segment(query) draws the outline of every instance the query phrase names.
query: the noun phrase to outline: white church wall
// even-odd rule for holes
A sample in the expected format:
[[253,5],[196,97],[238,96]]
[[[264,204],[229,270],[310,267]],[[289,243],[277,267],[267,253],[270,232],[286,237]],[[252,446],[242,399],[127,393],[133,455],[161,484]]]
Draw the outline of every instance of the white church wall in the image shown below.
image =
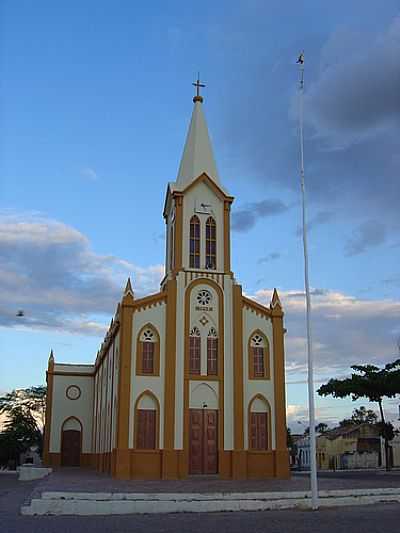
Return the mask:
[[118,389],[119,377],[119,343],[120,337],[119,333],[115,336],[114,345],[114,358],[113,365],[114,381],[113,394],[112,415],[111,432],[111,436],[112,448],[116,448],[116,438],[117,416]]
[[116,365],[116,360],[119,347],[119,334],[117,334],[113,342],[111,342],[106,353],[102,358],[98,365],[94,379],[94,390],[93,413],[94,426],[93,435],[93,451],[99,453],[110,452],[115,445],[116,418],[117,414],[116,406],[118,387],[118,369]]
[[[129,447],[134,448],[134,409],[137,398],[145,391],[148,390],[154,394],[158,400],[160,407],[159,419],[160,423],[159,433],[160,437],[160,448],[163,449],[164,433],[164,392],[165,370],[165,344],[166,332],[165,328],[166,322],[166,307],[165,302],[143,310],[137,311],[133,314],[132,335],[131,380],[130,403],[129,430]],[[151,324],[156,328],[159,335],[160,343],[160,376],[136,376],[136,358],[137,338],[140,331],[146,324]]]
[[[59,375],[54,375],[53,388],[53,397],[51,429],[49,452],[54,453],[61,453],[61,433],[63,423],[71,416],[76,417],[82,423],[82,453],[90,453],[92,450],[92,430],[93,408],[93,395],[94,381],[92,376],[87,376]],[[80,389],[80,396],[76,399],[69,399],[67,396],[67,388],[74,385]]]
[[177,278],[177,301],[176,308],[177,312],[176,323],[176,364],[175,387],[175,428],[174,445],[175,449],[183,449],[183,430],[184,396],[184,341],[185,294],[185,274],[180,272]]
[[[244,384],[244,443],[245,449],[248,449],[248,408],[251,401],[257,394],[263,395],[269,403],[271,410],[271,424],[272,440],[271,438],[272,449],[275,449],[276,444],[275,427],[275,415],[274,384],[273,380],[274,372],[273,349],[273,341],[272,322],[266,317],[259,315],[247,308],[243,308],[243,362]],[[270,380],[249,380],[248,355],[248,343],[250,335],[258,328],[268,339],[270,351]]]
[[[201,225],[201,250],[200,261],[201,269],[205,269],[205,233],[206,221],[209,216],[213,217],[217,226],[217,271],[223,272],[224,268],[224,246],[223,242],[224,234],[224,203],[203,181],[195,185],[185,193],[183,201],[183,241],[182,245],[183,261],[183,267],[189,268],[189,252],[190,220],[195,213],[198,217]],[[202,203],[209,206],[206,212],[202,213],[201,208]]]

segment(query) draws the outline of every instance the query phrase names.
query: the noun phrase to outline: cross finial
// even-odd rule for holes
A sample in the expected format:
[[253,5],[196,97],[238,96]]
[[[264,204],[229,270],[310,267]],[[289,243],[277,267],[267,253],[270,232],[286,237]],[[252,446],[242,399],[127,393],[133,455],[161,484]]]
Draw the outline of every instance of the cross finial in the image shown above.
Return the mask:
[[200,81],[200,73],[198,73],[197,81],[191,84],[196,87],[196,94],[193,99],[193,102],[195,102],[199,101],[201,103],[203,102],[203,98],[200,94],[200,90],[201,86],[203,89],[205,86],[205,84],[202,84]]

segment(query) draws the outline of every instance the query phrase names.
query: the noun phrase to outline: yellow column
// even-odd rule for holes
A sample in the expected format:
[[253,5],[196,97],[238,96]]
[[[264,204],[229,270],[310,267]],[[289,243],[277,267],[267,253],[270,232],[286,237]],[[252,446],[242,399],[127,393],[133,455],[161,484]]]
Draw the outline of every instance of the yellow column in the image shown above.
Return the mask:
[[275,410],[275,426],[276,440],[275,463],[275,476],[281,478],[286,478],[290,477],[289,462],[289,457],[287,447],[286,405],[285,394],[285,375],[284,352],[284,340],[283,313],[280,304],[271,309],[272,319],[274,354],[274,388]]
[[233,285],[233,351],[234,373],[234,448],[232,455],[232,477],[235,479],[245,479],[247,476],[247,455],[244,449],[244,401],[243,358],[243,317],[242,294],[242,289],[241,285]]
[[128,292],[123,297],[120,308],[120,348],[118,398],[117,413],[117,431],[115,461],[115,477],[119,479],[130,479],[130,474],[129,430],[130,418],[132,414],[130,409],[131,371],[132,334],[134,307],[134,300],[132,294]]

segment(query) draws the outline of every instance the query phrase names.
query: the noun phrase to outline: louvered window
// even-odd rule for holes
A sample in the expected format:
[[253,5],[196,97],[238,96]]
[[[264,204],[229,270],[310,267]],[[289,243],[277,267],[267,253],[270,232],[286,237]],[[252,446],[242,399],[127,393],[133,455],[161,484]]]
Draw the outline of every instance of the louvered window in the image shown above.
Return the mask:
[[192,268],[200,268],[200,223],[199,219],[196,215],[191,218],[190,223],[190,239],[189,262],[189,266]]
[[209,217],[206,222],[206,268],[214,270],[216,269],[216,224],[213,218]]

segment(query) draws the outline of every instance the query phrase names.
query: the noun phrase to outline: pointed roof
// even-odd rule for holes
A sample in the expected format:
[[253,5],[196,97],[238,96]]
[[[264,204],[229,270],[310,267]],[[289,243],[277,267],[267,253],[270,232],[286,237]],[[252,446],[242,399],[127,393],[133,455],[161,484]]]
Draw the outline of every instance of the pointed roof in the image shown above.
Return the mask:
[[205,172],[214,182],[220,186],[220,182],[205,118],[202,108],[202,97],[196,96],[193,98],[194,104],[191,120],[178,173],[176,184],[180,186],[186,185]]

